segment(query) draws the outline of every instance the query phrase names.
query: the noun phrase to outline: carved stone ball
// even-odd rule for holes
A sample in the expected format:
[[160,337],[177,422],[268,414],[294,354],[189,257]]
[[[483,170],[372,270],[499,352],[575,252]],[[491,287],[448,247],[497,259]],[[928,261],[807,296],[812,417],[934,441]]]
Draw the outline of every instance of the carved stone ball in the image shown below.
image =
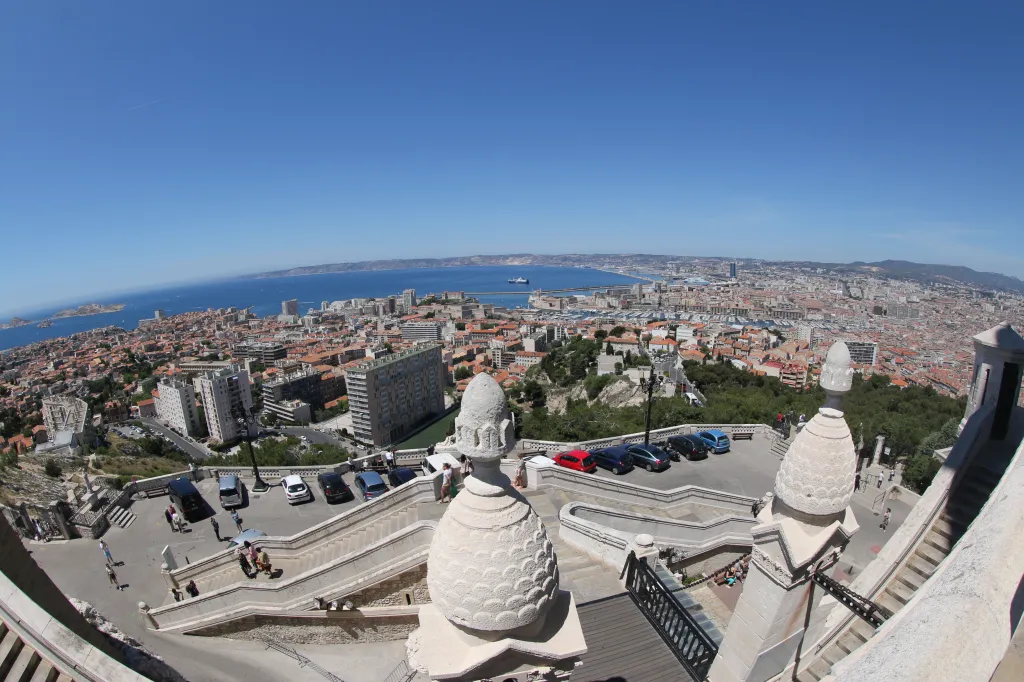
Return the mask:
[[791,508],[811,515],[828,516],[844,511],[852,498],[856,466],[856,453],[851,434],[842,412],[825,406],[817,413],[797,435],[784,458],[775,482],[775,495]]
[[556,599],[559,587],[559,573],[556,556],[543,523],[526,501],[519,494],[488,497],[473,494],[468,488],[458,495],[440,521],[428,554],[428,586],[431,600],[449,621],[470,629],[495,633],[504,633],[529,625],[544,617]]

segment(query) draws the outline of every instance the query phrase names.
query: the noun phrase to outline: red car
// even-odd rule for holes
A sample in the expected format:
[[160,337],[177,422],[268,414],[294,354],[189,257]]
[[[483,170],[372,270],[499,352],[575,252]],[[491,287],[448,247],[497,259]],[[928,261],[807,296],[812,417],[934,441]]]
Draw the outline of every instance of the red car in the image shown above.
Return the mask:
[[587,451],[581,450],[574,450],[569,452],[559,453],[553,457],[553,461],[558,465],[572,470],[590,473],[596,471],[597,465],[595,457]]

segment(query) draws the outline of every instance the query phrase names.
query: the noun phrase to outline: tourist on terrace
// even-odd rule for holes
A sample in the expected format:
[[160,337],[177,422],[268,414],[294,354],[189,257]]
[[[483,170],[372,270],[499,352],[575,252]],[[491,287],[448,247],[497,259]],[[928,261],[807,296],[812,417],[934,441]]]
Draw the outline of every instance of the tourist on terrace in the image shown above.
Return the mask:
[[447,496],[449,503],[452,499],[452,486],[453,472],[449,463],[444,463],[442,470],[442,479],[441,496],[438,503],[444,503]]
[[119,583],[115,572],[112,566],[108,564],[106,566],[106,570],[110,583],[114,586],[120,591],[122,590],[122,586]]
[[238,562],[246,577],[250,579],[250,564],[246,556],[246,554],[241,547],[238,547],[235,552]]
[[891,508],[887,508],[883,517],[880,527],[884,532],[889,524],[891,515]]
[[190,580],[186,586],[185,590],[193,599],[199,595],[199,591],[194,581],[195,580]]
[[108,544],[104,540],[100,540],[99,545],[105,557],[106,563],[111,566],[117,565],[113,558],[110,550]]
[[461,465],[460,470],[463,480],[467,477],[471,475],[473,471],[473,467],[472,460],[463,454],[460,458],[460,463]]
[[526,465],[526,460],[521,458],[517,464],[516,473],[514,484],[515,487],[521,489],[525,487]]

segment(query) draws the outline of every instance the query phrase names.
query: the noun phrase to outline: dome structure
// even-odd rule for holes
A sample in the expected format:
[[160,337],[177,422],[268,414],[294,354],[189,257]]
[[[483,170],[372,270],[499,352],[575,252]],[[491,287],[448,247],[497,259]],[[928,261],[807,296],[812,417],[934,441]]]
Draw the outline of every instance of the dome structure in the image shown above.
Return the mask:
[[856,454],[850,430],[841,411],[823,406],[795,438],[784,458],[775,482],[775,496],[791,508],[804,513],[817,516],[829,516],[844,511],[852,499],[856,470]]
[[826,360],[822,368],[820,380],[821,387],[831,396],[835,394],[848,392],[852,388],[853,373],[852,361],[848,347],[843,341],[836,341],[829,350],[826,356]]
[[456,444],[459,451],[473,459],[474,471],[439,522],[428,555],[428,587],[433,605],[453,624],[495,637],[532,625],[543,618],[557,598],[559,591],[559,573],[556,556],[543,523],[523,496],[511,487],[510,479],[500,471],[500,458],[514,447],[514,431],[503,390],[488,374],[479,374],[470,383],[464,395],[460,414],[456,421]]

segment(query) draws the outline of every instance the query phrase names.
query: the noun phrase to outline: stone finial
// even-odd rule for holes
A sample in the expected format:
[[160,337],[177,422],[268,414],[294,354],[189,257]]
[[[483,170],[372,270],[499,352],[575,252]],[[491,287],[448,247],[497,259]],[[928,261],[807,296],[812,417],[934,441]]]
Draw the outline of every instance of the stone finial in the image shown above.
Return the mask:
[[820,379],[820,385],[827,393],[845,393],[851,389],[853,373],[852,362],[848,347],[843,341],[836,341],[828,351],[825,362],[822,368]]
[[498,460],[515,447],[514,426],[503,390],[491,376],[485,373],[479,373],[469,384],[463,396],[460,413],[455,421],[455,443],[459,452],[477,461],[486,460]]
[[819,411],[796,436],[784,458],[775,482],[775,496],[791,508],[813,516],[828,516],[840,513],[849,505],[853,492],[857,458],[851,433],[841,411],[823,406]]

